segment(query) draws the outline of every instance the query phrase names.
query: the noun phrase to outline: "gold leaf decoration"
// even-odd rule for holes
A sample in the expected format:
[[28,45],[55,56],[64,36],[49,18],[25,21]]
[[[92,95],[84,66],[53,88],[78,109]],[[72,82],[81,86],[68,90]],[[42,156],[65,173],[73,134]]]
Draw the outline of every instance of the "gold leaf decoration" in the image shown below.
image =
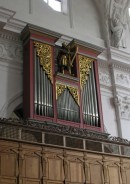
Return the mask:
[[56,83],[56,99],[58,99],[58,98],[63,92],[67,87],[69,91],[77,103],[78,105],[79,103],[79,99],[78,88],[74,87],[64,84]]
[[56,83],[56,99],[58,99],[58,98],[66,88],[66,85],[64,84]]
[[48,77],[51,81],[52,83],[52,50],[50,45],[45,44],[37,42],[34,42],[34,46],[36,47],[36,51],[37,55],[40,59],[40,64],[43,68],[48,76]]
[[79,55],[79,61],[80,75],[80,83],[81,87],[83,87],[88,77],[89,71],[90,73],[91,65],[94,60],[95,59],[91,58],[85,56]]
[[78,105],[79,103],[79,97],[78,92],[78,88],[73,87],[71,86],[67,86],[67,87],[69,90],[71,94],[77,103]]

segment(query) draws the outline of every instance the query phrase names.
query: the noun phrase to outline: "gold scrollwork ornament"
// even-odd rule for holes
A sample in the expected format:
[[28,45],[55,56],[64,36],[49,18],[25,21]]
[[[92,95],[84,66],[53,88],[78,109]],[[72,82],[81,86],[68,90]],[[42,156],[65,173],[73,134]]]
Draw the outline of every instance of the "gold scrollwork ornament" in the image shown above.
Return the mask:
[[36,51],[37,55],[40,59],[40,64],[43,68],[48,76],[48,77],[51,81],[52,83],[52,50],[50,45],[45,44],[37,42],[34,42],[34,46],[36,47]]
[[80,83],[82,88],[86,82],[86,81],[88,77],[89,71],[90,73],[91,65],[94,60],[93,58],[87,58],[89,57],[79,55],[79,61],[80,75]]
[[79,99],[78,88],[63,84],[57,83],[56,84],[56,99],[58,99],[58,98],[63,92],[66,88],[68,89],[70,93],[73,97],[79,106]]
[[57,83],[56,86],[56,99],[58,99],[58,98],[66,88],[66,85]]
[[78,105],[79,103],[79,97],[78,92],[78,88],[72,87],[71,86],[67,86],[71,94],[77,103]]

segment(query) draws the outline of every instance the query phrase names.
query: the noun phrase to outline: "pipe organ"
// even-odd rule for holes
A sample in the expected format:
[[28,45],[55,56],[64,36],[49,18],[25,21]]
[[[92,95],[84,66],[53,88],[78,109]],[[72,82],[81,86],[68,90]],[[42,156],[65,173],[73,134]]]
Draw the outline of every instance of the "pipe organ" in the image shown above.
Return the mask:
[[62,42],[60,47],[56,45],[57,41],[60,40],[61,35],[56,33],[49,32],[48,30],[40,29],[38,30],[30,25],[28,25],[23,31],[22,36],[24,47],[24,113],[25,118],[33,119],[42,121],[63,124],[83,128],[89,128],[93,130],[99,131],[103,131],[103,125],[101,105],[99,86],[97,66],[97,57],[100,52],[91,48],[89,48],[82,43],[77,40],[73,40],[68,43]]

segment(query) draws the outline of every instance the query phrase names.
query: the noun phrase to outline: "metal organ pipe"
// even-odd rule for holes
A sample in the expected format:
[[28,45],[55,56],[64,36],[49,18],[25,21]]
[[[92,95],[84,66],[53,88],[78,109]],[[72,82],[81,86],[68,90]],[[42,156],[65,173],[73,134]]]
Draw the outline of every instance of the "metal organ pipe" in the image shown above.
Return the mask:
[[35,74],[35,86],[34,84],[35,88],[35,102],[34,100],[35,108],[35,112],[37,112],[37,103],[38,103],[37,99],[38,101],[37,96],[37,67],[38,63],[37,60],[36,49],[34,49],[34,60]]
[[98,109],[97,96],[96,89],[95,78],[93,64],[92,66],[92,80],[93,86],[94,96],[95,106],[94,104],[95,110],[95,120],[96,126],[99,126],[98,122],[99,124],[99,116]]
[[40,111],[41,101],[41,97],[40,92],[41,94],[40,89],[40,62],[38,57],[37,59],[38,59],[37,63],[38,62],[37,72],[38,76],[37,80],[38,78],[37,83],[37,87],[38,101],[38,115],[40,115]]
[[91,101],[91,105],[92,109],[90,110],[92,110],[91,115],[91,125],[95,126],[95,122],[94,118],[95,114],[94,109],[94,102],[93,95],[95,92],[93,90],[92,85],[93,87],[92,76],[92,69],[91,67],[90,75],[89,79],[90,77],[90,87]]
[[37,115],[48,116],[52,117],[53,115],[53,106],[52,85],[49,79],[42,66],[40,66],[40,59],[37,55],[36,57],[36,50],[34,50],[35,55],[35,59],[34,63],[35,67],[35,102],[34,100],[35,106],[35,112]]
[[99,120],[98,106],[97,99],[96,88],[95,81],[95,77],[94,72],[93,63],[92,63],[90,72],[89,73],[88,78],[85,85],[84,85],[82,93],[83,109],[83,115],[84,123],[88,123],[86,124],[94,126],[99,126],[98,122]]
[[74,122],[79,122],[79,107],[73,98],[70,92],[69,93],[69,89],[66,88],[64,92],[60,95],[57,101],[58,113],[58,118],[61,119]]
[[41,66],[41,71],[40,75],[41,79],[41,113],[39,114],[43,115],[43,110],[44,108],[43,109],[44,101],[43,102],[44,95],[43,97],[44,93],[43,80],[43,71]]
[[92,106],[91,97],[91,93],[90,88],[91,90],[90,84],[91,86],[90,81],[90,74],[88,77],[88,83],[87,81],[88,85],[88,93],[87,91],[88,95],[88,99],[89,113],[88,115],[89,119],[89,123],[91,126],[92,120]]

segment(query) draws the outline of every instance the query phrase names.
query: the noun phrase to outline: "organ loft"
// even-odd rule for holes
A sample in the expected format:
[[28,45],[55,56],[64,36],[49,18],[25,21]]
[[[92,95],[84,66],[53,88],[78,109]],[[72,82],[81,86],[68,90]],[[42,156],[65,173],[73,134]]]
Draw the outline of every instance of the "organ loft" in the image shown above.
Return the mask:
[[[103,125],[101,105],[98,74],[97,67],[97,58],[99,51],[88,48],[84,43],[80,43],[76,40],[73,39],[67,43],[68,42],[62,42],[60,46],[56,44],[60,39],[60,34],[59,37],[50,35],[45,33],[40,33],[35,31],[31,28],[26,29],[23,33],[24,45],[24,78],[25,76],[24,85],[24,115],[26,118],[44,121],[52,122],[56,124],[60,124],[82,128],[87,128],[101,132],[103,131]],[[30,36],[26,36],[28,31],[28,35]]]

